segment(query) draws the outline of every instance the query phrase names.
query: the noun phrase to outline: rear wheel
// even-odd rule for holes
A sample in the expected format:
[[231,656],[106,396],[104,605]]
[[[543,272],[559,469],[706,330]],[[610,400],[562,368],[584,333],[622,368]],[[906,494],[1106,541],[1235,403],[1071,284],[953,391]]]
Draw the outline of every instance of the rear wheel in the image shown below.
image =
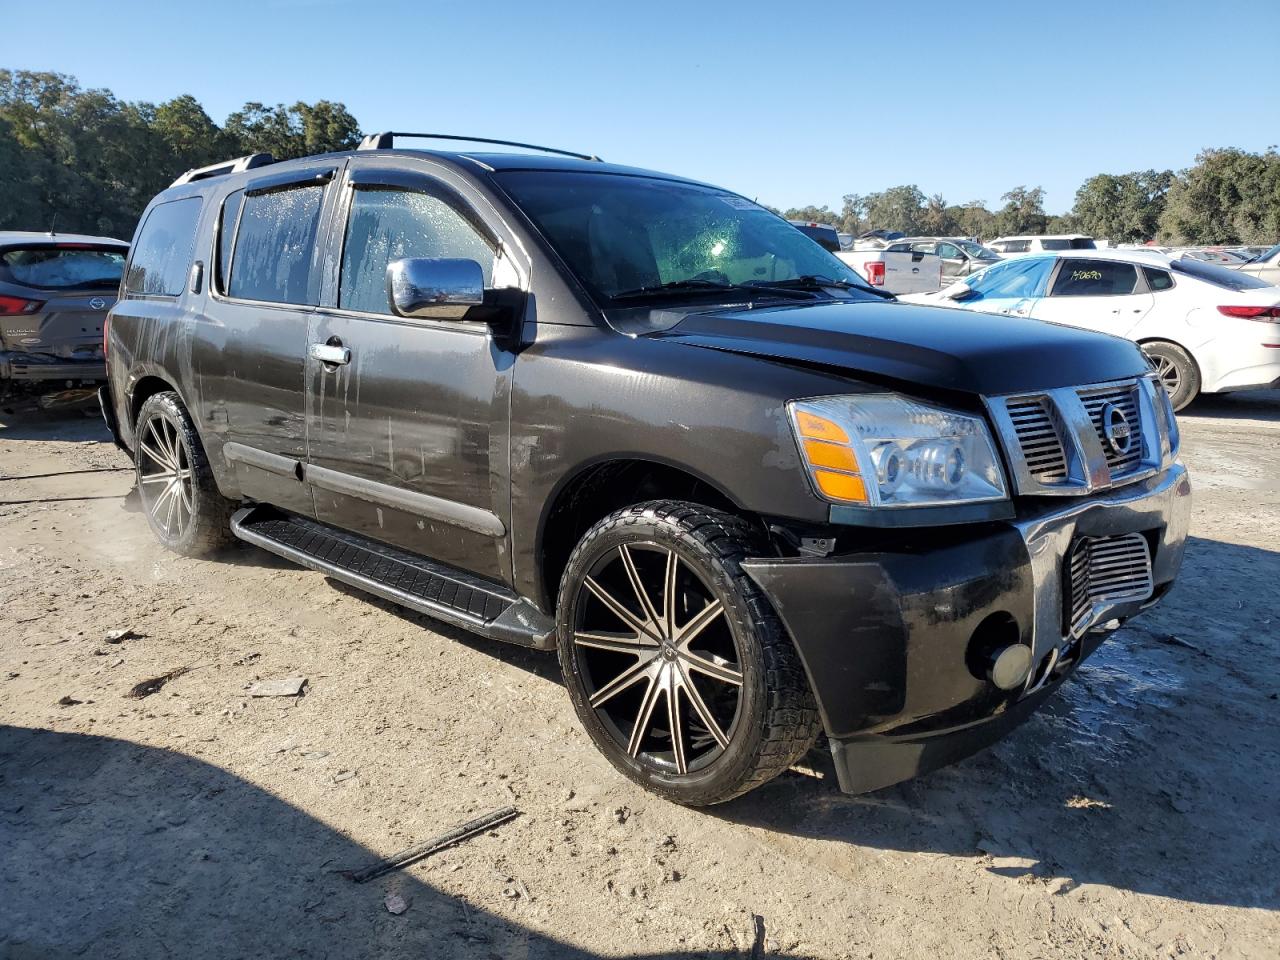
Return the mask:
[[596,745],[621,772],[652,791],[682,804],[703,805],[726,801],[764,783],[797,761],[813,745],[819,726],[816,705],[794,647],[764,596],[740,568],[740,560],[766,551],[753,529],[738,517],[697,505],[672,501],[654,501],[615,512],[590,529],[572,554],[562,579],[558,605],[559,654],[566,685],[579,717]]
[[147,521],[158,540],[169,549],[187,556],[204,555],[226,546],[233,540],[229,521],[236,506],[219,493],[197,433],[189,415],[174,391],[154,394],[144,402],[137,418],[135,461],[136,480]]
[[1201,385],[1200,373],[1194,360],[1188,352],[1176,344],[1163,341],[1152,341],[1142,345],[1142,350],[1155,366],[1162,384],[1169,395],[1175,411],[1180,411],[1190,404],[1199,394]]

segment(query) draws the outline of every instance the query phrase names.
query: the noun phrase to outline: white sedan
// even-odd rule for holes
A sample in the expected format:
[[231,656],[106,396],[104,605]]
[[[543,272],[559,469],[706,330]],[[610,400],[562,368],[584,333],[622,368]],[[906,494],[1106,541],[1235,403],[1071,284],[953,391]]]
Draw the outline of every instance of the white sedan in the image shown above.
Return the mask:
[[1137,341],[1157,368],[1176,409],[1182,409],[1199,394],[1280,386],[1280,288],[1244,273],[1194,259],[1133,250],[1084,250],[1030,255],[996,264],[939,292],[907,296],[900,299],[999,314],[1022,316],[1111,333]]

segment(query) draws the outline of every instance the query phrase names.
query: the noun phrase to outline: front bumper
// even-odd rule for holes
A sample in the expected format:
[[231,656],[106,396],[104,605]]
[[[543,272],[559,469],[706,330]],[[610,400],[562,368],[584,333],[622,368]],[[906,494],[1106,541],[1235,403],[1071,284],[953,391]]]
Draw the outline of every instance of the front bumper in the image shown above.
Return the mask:
[[[796,643],[813,688],[831,745],[842,790],[863,793],[924,773],[988,746],[1031,713],[1102,641],[1097,630],[1073,638],[1064,617],[1064,559],[1078,537],[1108,537],[1128,533],[1145,533],[1151,546],[1153,599],[1096,606],[1090,622],[1095,625],[1130,618],[1162,595],[1176,576],[1184,553],[1190,510],[1190,484],[1185,468],[1176,463],[1162,473],[1108,493],[1075,501],[1022,509],[1014,520],[975,526],[972,533],[952,528],[933,543],[916,535],[900,548],[825,558],[752,559],[742,566],[769,598]],[[1013,692],[1001,691],[973,666],[974,645],[993,631],[1031,648],[1033,668],[1025,686]]]

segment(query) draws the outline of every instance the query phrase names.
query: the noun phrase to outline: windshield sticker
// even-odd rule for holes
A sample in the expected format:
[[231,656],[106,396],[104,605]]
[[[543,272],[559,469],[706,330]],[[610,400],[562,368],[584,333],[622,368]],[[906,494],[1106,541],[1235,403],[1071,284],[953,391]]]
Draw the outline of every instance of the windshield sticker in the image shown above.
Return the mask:
[[735,209],[742,210],[759,210],[763,209],[758,205],[744,198],[732,196],[722,196],[719,198],[726,204]]

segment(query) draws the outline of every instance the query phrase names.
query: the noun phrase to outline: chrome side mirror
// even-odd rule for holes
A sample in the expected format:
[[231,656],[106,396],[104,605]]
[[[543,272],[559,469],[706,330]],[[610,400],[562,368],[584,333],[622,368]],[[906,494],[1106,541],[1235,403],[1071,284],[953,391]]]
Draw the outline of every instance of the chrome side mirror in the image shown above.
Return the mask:
[[461,319],[471,307],[482,305],[484,300],[484,280],[482,267],[474,260],[456,259],[404,258],[389,262],[387,269],[387,284],[389,301],[393,312],[401,317],[452,320]]

